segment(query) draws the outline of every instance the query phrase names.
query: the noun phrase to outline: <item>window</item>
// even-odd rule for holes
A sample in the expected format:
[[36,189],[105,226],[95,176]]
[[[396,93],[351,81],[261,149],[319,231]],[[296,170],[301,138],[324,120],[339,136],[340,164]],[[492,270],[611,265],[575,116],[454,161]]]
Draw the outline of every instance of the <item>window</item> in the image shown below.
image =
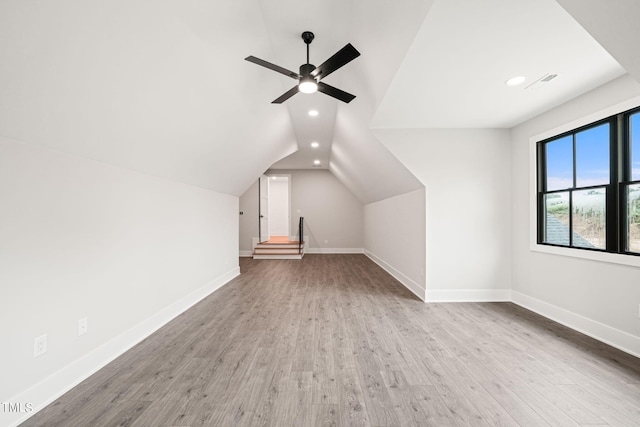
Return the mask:
[[627,252],[640,253],[640,111],[630,112],[626,117],[628,141],[628,152],[626,164],[627,174],[630,178],[628,183],[624,186],[625,222],[624,232],[625,236],[625,249]]
[[542,141],[537,143],[538,243],[542,244],[587,250],[640,255],[640,108],[638,108]]

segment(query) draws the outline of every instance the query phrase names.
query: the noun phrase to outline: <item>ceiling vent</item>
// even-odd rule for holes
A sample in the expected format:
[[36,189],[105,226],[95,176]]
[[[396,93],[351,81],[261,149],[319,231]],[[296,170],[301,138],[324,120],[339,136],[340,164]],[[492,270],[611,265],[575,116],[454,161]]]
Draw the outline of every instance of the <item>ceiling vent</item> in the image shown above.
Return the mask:
[[535,89],[545,85],[547,83],[558,77],[558,74],[548,73],[547,73],[529,85],[524,88],[527,89]]

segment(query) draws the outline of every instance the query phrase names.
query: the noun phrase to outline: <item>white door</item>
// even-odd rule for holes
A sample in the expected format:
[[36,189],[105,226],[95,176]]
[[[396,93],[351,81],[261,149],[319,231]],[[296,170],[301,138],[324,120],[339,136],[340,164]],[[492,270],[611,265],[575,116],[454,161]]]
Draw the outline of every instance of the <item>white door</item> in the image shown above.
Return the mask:
[[268,212],[268,176],[262,175],[259,180],[259,236],[260,242],[264,242],[268,240],[270,235],[269,229]]
[[289,217],[290,206],[289,201],[289,176],[270,176],[268,193],[269,199],[268,216],[269,220],[270,236],[283,236],[288,239],[290,234]]

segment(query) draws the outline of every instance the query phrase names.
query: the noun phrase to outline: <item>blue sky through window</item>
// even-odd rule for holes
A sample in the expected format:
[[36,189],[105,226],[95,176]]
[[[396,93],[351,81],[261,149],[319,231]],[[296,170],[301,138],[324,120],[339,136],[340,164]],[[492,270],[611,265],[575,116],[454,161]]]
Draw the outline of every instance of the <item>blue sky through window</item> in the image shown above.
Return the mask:
[[636,113],[630,116],[630,127],[631,149],[631,158],[632,180],[640,180],[640,113]]
[[[576,175],[576,187],[585,187],[599,185],[606,185],[610,183],[609,158],[610,136],[609,123],[601,125],[576,133],[576,163],[575,167]],[[572,134],[546,143],[547,175],[547,191],[552,191],[574,187],[573,176],[574,167],[573,160],[573,139]],[[638,142],[638,171],[640,175],[640,114],[637,122]]]
[[569,188],[573,186],[573,145],[572,136],[571,135],[546,143],[546,155],[547,187],[547,191]]
[[576,134],[576,187],[582,187],[600,185],[605,185],[610,183],[610,163],[609,159],[610,151],[610,135],[609,124],[607,123],[602,125],[585,130]]

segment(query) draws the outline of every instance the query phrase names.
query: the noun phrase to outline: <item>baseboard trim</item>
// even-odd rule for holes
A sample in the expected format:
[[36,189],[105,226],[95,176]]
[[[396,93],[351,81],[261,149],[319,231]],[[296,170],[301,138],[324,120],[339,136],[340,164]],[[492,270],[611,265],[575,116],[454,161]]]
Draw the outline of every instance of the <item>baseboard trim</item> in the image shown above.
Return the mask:
[[106,365],[203,299],[229,282],[241,273],[238,265],[231,270],[170,305],[118,336],[54,373],[33,386],[11,398],[8,402],[29,402],[33,404],[33,411],[29,413],[4,413],[2,419],[3,425],[16,426],[20,424]]
[[417,283],[396,269],[374,254],[364,248],[364,254],[374,262],[386,271],[408,289],[419,298],[423,301],[426,301],[425,289]]
[[239,257],[252,257],[253,253],[253,251],[239,251]]
[[362,254],[364,249],[360,248],[315,248],[309,247],[304,250],[305,254]]
[[507,302],[511,301],[511,290],[507,289],[483,289],[479,290],[426,290],[426,302]]
[[640,337],[635,336],[628,333],[554,305],[516,291],[511,291],[512,297],[512,302],[520,306],[588,336],[634,356],[640,357]]

